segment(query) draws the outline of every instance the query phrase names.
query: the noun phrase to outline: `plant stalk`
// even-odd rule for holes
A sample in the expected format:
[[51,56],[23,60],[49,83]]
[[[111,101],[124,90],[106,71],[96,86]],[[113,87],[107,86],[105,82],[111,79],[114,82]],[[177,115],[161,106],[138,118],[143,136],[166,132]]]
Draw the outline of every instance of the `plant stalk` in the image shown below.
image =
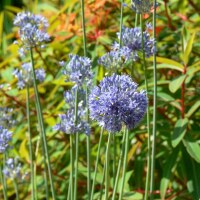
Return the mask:
[[36,107],[39,119],[40,129],[41,127],[42,141],[43,141],[42,143],[44,147],[44,152],[46,157],[45,162],[47,162],[48,173],[51,187],[51,189],[53,200],[56,200],[56,195],[54,186],[53,181],[52,170],[51,168],[49,155],[48,151],[48,147],[47,143],[46,134],[44,126],[44,122],[42,112],[41,104],[40,102],[38,89],[36,81],[36,77],[34,65],[33,51],[31,47],[30,51],[31,61],[32,64],[33,80],[34,89],[36,101],[37,106]]

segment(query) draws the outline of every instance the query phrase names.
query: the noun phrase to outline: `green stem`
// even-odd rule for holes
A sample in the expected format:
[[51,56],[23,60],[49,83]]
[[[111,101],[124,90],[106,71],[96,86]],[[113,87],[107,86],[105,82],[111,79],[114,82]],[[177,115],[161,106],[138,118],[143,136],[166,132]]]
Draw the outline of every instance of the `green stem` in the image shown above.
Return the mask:
[[[149,199],[148,198],[149,185],[150,173],[150,162],[151,158],[150,135],[150,110],[148,105],[147,108],[147,126],[148,142],[148,149],[147,166],[146,182],[145,187],[145,200]],[[145,57],[144,42],[143,25],[142,13],[140,16],[140,22],[142,37],[142,44],[143,60],[143,64],[142,62],[145,78],[145,87],[147,94],[147,98],[148,96],[148,87],[147,72],[146,61]]]
[[[77,198],[77,191],[78,175],[78,165],[79,149],[79,133],[75,133],[75,153],[76,151],[75,156],[75,173],[74,188],[74,199],[76,200]],[[75,117],[74,121],[76,127],[77,124],[78,110],[78,89],[77,87],[75,94]]]
[[102,127],[101,130],[100,137],[99,141],[97,153],[96,161],[95,166],[95,170],[93,180],[92,186],[91,197],[90,199],[92,200],[93,199],[94,189],[96,181],[96,178],[98,166],[99,161],[100,151],[102,143],[102,137],[104,129]]
[[124,0],[121,0],[121,4],[120,15],[120,40],[119,38],[120,42],[119,40],[120,46],[121,48],[122,44],[122,33],[123,19],[123,6]]
[[113,136],[113,186],[114,188],[116,173],[116,139],[115,134],[111,135]]
[[137,27],[138,23],[138,13],[136,13],[135,16],[135,27]]
[[74,179],[73,181],[74,177],[74,161],[73,148],[74,150],[73,145],[74,147],[73,142],[73,136],[71,133],[70,138],[70,161],[71,165],[70,168],[71,166],[70,173],[71,171],[70,178],[70,186],[71,190],[70,195],[71,193],[70,197],[71,195],[71,200],[75,199],[73,198],[74,186]]
[[101,200],[102,199],[103,191],[103,187],[105,178],[106,170],[106,160],[105,158],[104,162],[103,175],[100,188],[100,198],[99,199]]
[[111,137],[111,133],[109,133],[108,136],[108,140],[106,154],[106,164],[105,179],[105,196],[104,200],[107,200],[108,199],[109,187],[109,169],[110,153],[110,147]]
[[123,167],[122,178],[122,182],[120,192],[119,200],[122,200],[124,185],[126,173],[127,160],[129,141],[129,130],[127,130],[126,133],[125,145],[124,160]]
[[[156,145],[155,147],[156,137],[156,128],[157,110],[157,74],[156,57],[156,52],[153,56],[154,77],[154,92],[153,109],[153,130],[152,147],[151,163],[151,167],[150,184],[150,199],[153,200],[154,198],[153,192],[154,190],[154,179],[155,161],[155,151]],[[153,36],[156,41],[156,0],[154,0],[153,3],[154,7],[153,16]],[[155,45],[156,47],[156,44]]]
[[81,0],[81,6],[82,20],[83,34],[84,49],[84,56],[87,56],[86,39],[86,35],[85,20],[84,5],[84,0]]
[[53,183],[53,179],[51,167],[50,162],[50,158],[49,158],[47,142],[45,128],[44,129],[44,124],[42,112],[41,104],[40,102],[38,90],[36,80],[36,76],[34,66],[33,51],[31,47],[30,51],[32,67],[33,77],[34,90],[35,94],[36,102],[37,106],[36,107],[39,118],[39,122],[41,130],[41,131],[45,154],[47,161],[48,172],[50,181],[52,196],[54,200],[56,200],[56,196],[55,189]]
[[[67,200],[70,200],[71,188],[71,182],[69,181],[68,189]],[[71,179],[71,173],[70,175],[70,181]]]
[[13,180],[16,196],[16,200],[19,200],[19,196],[18,185],[16,179]]
[[113,191],[112,200],[115,200],[115,196],[117,191],[119,179],[120,171],[122,163],[124,153],[125,143],[126,132],[124,132],[122,142],[122,146],[121,150],[120,155],[118,166],[117,173],[116,177]]
[[[0,176],[3,188],[3,195],[5,200],[9,199],[7,197],[7,189],[4,176],[2,170],[3,170],[0,164]],[[5,161],[1,162],[4,163],[4,162]]]
[[35,189],[36,189],[35,185],[34,168],[33,157],[32,140],[31,126],[30,119],[30,97],[29,90],[29,86],[27,83],[26,94],[26,105],[27,117],[28,125],[29,141],[29,152],[30,160],[31,176],[31,186],[32,200],[35,200]]

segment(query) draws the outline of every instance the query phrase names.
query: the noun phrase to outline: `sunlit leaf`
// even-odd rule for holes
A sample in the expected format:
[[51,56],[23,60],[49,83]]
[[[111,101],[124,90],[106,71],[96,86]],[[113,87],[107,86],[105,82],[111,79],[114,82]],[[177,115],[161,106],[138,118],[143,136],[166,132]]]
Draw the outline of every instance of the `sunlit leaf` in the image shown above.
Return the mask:
[[186,77],[186,75],[182,75],[177,78],[173,80],[169,83],[169,90],[173,93],[174,93],[179,89],[180,89],[182,84],[184,81]]
[[184,136],[187,130],[188,119],[186,118],[184,119],[180,119],[176,122],[174,130],[172,136],[172,146],[175,147],[178,145]]

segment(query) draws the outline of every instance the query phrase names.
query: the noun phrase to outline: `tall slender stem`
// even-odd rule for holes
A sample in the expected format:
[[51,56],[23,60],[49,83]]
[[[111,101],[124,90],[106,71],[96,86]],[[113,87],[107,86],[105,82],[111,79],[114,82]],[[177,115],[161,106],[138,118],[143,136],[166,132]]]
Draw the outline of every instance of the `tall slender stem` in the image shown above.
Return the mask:
[[[154,190],[154,179],[155,161],[155,151],[156,145],[155,147],[156,135],[156,128],[157,110],[157,72],[156,59],[156,55],[155,53],[153,57],[153,61],[154,73],[153,71],[154,77],[154,92],[153,109],[153,131],[152,136],[153,134],[152,143],[152,147],[151,164],[151,168],[150,185],[150,199],[153,200],[154,198],[153,192]],[[156,0],[154,0],[153,3],[154,8],[153,15],[153,36],[156,41]],[[156,48],[156,44],[155,42],[155,46]]]
[[113,143],[113,186],[114,188],[116,173],[116,139],[115,134],[112,135]]
[[115,200],[115,196],[117,191],[119,179],[120,171],[123,159],[125,144],[126,131],[125,133],[124,131],[122,142],[122,146],[120,154],[120,158],[119,159],[117,173],[116,177],[113,191],[112,200]]
[[123,19],[123,6],[124,0],[121,0],[121,4],[120,15],[120,48],[122,45],[122,33]]
[[[76,200],[77,198],[77,191],[78,175],[78,165],[79,149],[79,133],[76,133],[75,136],[75,153],[76,151],[75,156],[75,175],[74,179],[75,177],[74,184],[74,199]],[[74,120],[75,126],[77,125],[78,109],[78,87],[75,92],[75,116]]]
[[82,20],[83,35],[84,49],[84,56],[87,56],[87,53],[86,42],[87,44],[86,39],[86,32],[85,23],[85,19],[84,4],[84,0],[81,0],[81,6]]
[[53,179],[52,172],[51,168],[49,155],[48,150],[46,135],[43,118],[41,104],[40,102],[38,90],[36,81],[36,77],[34,65],[33,51],[31,47],[30,51],[32,67],[33,77],[34,90],[35,94],[36,102],[37,106],[36,107],[39,118],[39,122],[41,130],[42,137],[46,159],[47,163],[49,179],[50,179],[51,190],[53,199],[56,200],[56,196],[55,189],[53,183]]
[[[1,166],[1,163],[0,165],[0,176],[3,188],[3,195],[5,200],[9,199],[7,197],[7,190],[4,176],[2,170],[3,170]],[[4,162],[5,161],[1,162],[4,163]]]
[[19,200],[19,194],[17,180],[15,179],[14,178],[13,182],[15,190],[16,198],[16,200]]
[[71,162],[70,169],[70,187],[71,191],[70,189],[71,193],[70,191],[71,200],[75,199],[73,198],[74,188],[74,156],[73,149],[74,149],[73,145],[74,147],[73,142],[73,136],[71,133],[70,138],[70,164]]
[[124,185],[126,176],[126,172],[127,160],[128,155],[129,141],[129,130],[127,130],[126,133],[125,145],[124,160],[123,167],[122,178],[122,182],[120,192],[119,200],[122,200],[123,194]]
[[26,103],[27,119],[28,125],[29,141],[29,152],[30,160],[31,176],[31,186],[32,200],[36,199],[35,198],[35,189],[36,189],[35,185],[34,168],[33,154],[32,143],[32,135],[31,131],[30,114],[30,99],[29,90],[29,86],[27,83],[26,94]]
[[110,147],[111,137],[111,133],[109,133],[108,136],[108,140],[106,154],[106,166],[105,179],[106,177],[105,182],[105,198],[103,199],[107,200],[108,199],[109,187],[109,170],[110,154]]
[[[148,148],[147,165],[146,183],[145,186],[145,200],[149,199],[148,198],[149,183],[150,173],[150,163],[151,155],[150,138],[150,110],[148,105],[147,107],[147,126],[148,142],[147,141]],[[147,74],[146,61],[145,57],[144,40],[143,28],[143,24],[142,13],[140,16],[140,22],[142,38],[142,47],[143,57],[143,61],[142,63],[144,71],[145,79],[145,87],[147,94],[147,98],[148,96],[148,85]]]
[[94,189],[96,181],[96,178],[98,166],[99,161],[100,151],[102,143],[102,137],[104,129],[102,127],[101,130],[99,141],[98,147],[96,160],[95,164],[95,168],[93,180],[91,194],[91,198],[90,199],[92,200],[93,199]]

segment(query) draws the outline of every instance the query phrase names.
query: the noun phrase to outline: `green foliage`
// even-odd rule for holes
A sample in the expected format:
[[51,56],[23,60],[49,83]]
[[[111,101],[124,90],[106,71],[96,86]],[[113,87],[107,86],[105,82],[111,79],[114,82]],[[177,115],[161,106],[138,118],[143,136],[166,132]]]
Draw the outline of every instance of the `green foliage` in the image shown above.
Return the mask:
[[[200,63],[199,55],[200,49],[200,23],[199,4],[198,0],[186,1],[178,0],[176,1],[171,0],[167,1],[158,1],[159,5],[157,9],[157,67],[158,89],[157,128],[155,174],[155,199],[177,199],[200,200],[200,189],[199,185],[200,175]],[[74,85],[70,82],[66,82],[58,62],[62,60],[69,61],[68,53],[83,55],[83,45],[81,21],[80,4],[78,0],[48,1],[44,0],[38,1],[22,1],[9,1],[3,0],[0,12],[0,84],[4,84],[0,88],[0,106],[12,107],[17,121],[16,127],[12,128],[13,134],[12,148],[8,156],[19,156],[24,170],[29,173],[30,160],[28,151],[26,105],[26,90],[17,90],[16,81],[11,72],[16,68],[20,69],[22,63],[27,62],[28,58],[22,59],[18,57],[17,46],[12,43],[18,38],[17,30],[12,25],[14,15],[22,10],[31,10],[48,18],[50,25],[48,32],[52,37],[52,41],[42,50],[34,50],[34,57],[36,64],[36,68],[44,67],[47,73],[46,81],[38,86],[42,105],[51,163],[58,199],[67,199],[67,194],[70,170],[70,148],[68,135],[55,131],[51,128],[58,122],[58,114],[64,113],[65,109],[63,96],[63,92]],[[88,56],[92,59],[92,64],[95,75],[94,83],[98,84],[108,72],[103,67],[98,65],[97,59],[111,49],[111,45],[117,40],[116,34],[119,30],[120,2],[116,1],[100,1],[96,0],[92,1],[86,0],[86,25]],[[146,118],[130,134],[128,161],[123,200],[139,200],[144,198],[147,152],[147,143]],[[45,199],[44,176],[44,166],[42,160],[41,140],[39,132],[33,87],[30,89],[31,129],[33,136],[32,140],[35,157],[38,195],[38,199]],[[78,194],[81,199],[87,199],[85,192],[87,187],[86,136],[81,134],[79,146],[79,167]],[[145,88],[144,79],[144,72],[140,62],[134,62],[122,67],[120,72],[131,74],[134,81],[138,82],[140,88]],[[94,199],[98,199],[101,190],[103,190],[101,186],[107,139],[105,134],[103,142],[97,176]],[[91,165],[93,174],[97,149],[97,144],[99,140],[100,130],[96,123],[92,123],[91,144]],[[147,60],[149,92],[150,120],[152,125],[153,101],[153,71],[152,65],[153,57]],[[30,175],[28,175],[23,183],[19,184],[20,195],[21,199],[30,199]],[[124,7],[124,25],[134,27],[135,14],[131,9]],[[116,151],[118,160],[121,148],[122,132],[116,135]],[[7,180],[8,194],[11,200],[14,194],[13,184]],[[146,23],[151,21],[152,12],[145,19]],[[113,177],[110,178],[111,187],[109,193],[113,191]],[[110,155],[114,154],[114,150],[111,145]],[[0,183],[0,200],[2,188]],[[4,156],[0,155],[0,160]],[[113,161],[111,156],[111,165]],[[120,181],[118,187],[120,188]]]

